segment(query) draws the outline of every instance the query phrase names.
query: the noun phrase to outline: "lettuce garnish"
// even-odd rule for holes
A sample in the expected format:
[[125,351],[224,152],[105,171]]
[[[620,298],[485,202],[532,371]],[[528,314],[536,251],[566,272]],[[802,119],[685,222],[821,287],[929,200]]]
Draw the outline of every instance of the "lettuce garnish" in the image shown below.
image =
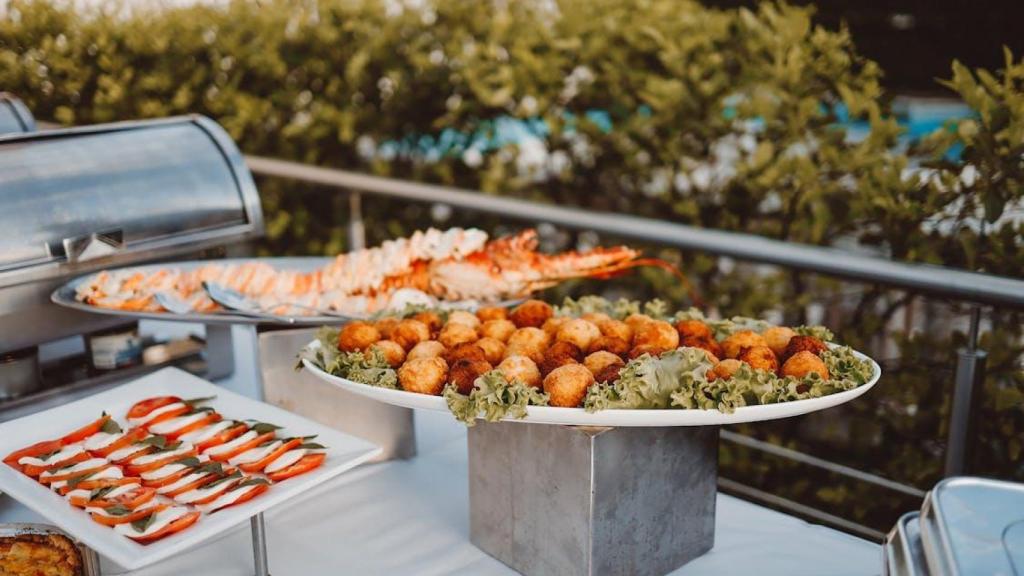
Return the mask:
[[528,405],[543,406],[548,405],[548,395],[540,390],[518,381],[508,383],[500,370],[492,370],[480,376],[476,381],[474,389],[468,395],[460,394],[453,384],[446,386],[443,394],[449,409],[457,420],[469,426],[475,425],[477,418],[482,417],[489,422],[498,421],[506,417],[520,419],[526,417]]

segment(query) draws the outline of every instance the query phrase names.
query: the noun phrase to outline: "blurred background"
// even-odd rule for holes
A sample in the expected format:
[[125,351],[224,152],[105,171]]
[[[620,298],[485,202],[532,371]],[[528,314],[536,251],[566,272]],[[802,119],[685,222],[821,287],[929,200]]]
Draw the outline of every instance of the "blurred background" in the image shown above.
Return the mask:
[[[40,120],[75,125],[196,112],[220,121],[244,152],[581,208],[632,214],[915,262],[930,263],[1019,278],[1024,274],[1024,36],[1019,34],[1014,2],[976,4],[961,2],[695,2],[683,0],[343,0],[188,2],[57,2],[0,0],[0,89],[18,94]],[[824,413],[733,429],[749,436],[925,491],[942,476],[956,349],[964,343],[968,309],[963,304],[805,273],[650,245],[645,250],[681,265],[716,315],[754,315],[792,323],[821,323],[883,364],[883,383],[861,400]],[[722,442],[721,475],[765,495],[824,511],[854,523],[862,536],[886,531],[901,513],[921,505],[913,490],[895,490],[741,443]],[[979,429],[971,446],[972,472],[1024,482],[1024,343],[1020,313],[984,308],[980,344],[989,354]],[[259,183],[269,232],[258,249],[266,255],[335,254],[346,250],[349,196],[313,186],[263,178]],[[429,226],[475,225],[500,234],[518,224],[450,208],[365,197],[362,208],[370,244]],[[608,283],[576,282],[545,295],[552,299],[595,292],[689,305],[685,290],[665,274],[654,270]],[[544,247],[552,250],[614,243],[618,239],[539,225]]]

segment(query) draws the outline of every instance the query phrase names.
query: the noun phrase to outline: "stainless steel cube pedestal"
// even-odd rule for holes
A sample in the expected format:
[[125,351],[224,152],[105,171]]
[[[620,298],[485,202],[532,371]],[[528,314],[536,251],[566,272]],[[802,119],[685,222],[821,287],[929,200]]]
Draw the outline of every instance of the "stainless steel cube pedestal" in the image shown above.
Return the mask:
[[524,575],[662,575],[711,550],[714,540],[718,437],[718,427],[631,428],[580,427],[502,422],[480,423],[468,430],[471,541],[478,547]]

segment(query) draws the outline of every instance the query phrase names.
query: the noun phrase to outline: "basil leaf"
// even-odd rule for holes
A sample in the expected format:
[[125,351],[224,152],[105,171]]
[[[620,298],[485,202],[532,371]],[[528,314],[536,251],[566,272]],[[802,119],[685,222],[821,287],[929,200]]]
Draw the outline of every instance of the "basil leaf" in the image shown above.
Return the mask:
[[171,443],[166,444],[162,447],[155,451],[154,453],[158,453],[172,451],[178,448],[183,443],[180,441],[176,441]]
[[167,437],[160,435],[154,435],[145,438],[135,444],[149,445],[156,447],[159,449],[163,449],[166,445],[167,441]]
[[200,466],[202,463],[197,457],[193,456],[189,456],[174,461],[172,464],[182,464],[190,468],[194,468]]
[[115,434],[122,433],[122,429],[117,422],[110,418],[103,425],[100,430],[108,434]]
[[259,485],[269,485],[270,483],[267,479],[259,477],[249,477],[235,486],[232,491],[246,486]]
[[134,530],[141,533],[146,531],[150,525],[155,521],[156,513],[152,513],[144,518],[134,521],[131,524]]
[[88,473],[77,476],[68,479],[66,484],[68,488],[73,489],[80,483],[86,479],[94,473]]
[[213,400],[217,398],[217,396],[211,396],[207,397],[203,397],[188,399],[183,400],[182,402],[190,406],[194,406],[200,404],[206,403]]
[[222,464],[219,462],[208,462],[197,468],[194,472],[197,473],[213,473],[219,475],[224,473]]
[[261,422],[258,422],[252,426],[251,429],[261,435],[281,429],[282,427],[273,424]]
[[202,412],[214,412],[214,408],[207,406],[202,406],[198,407],[192,407],[188,414],[194,414]]
[[114,516],[123,516],[128,514],[133,511],[121,504],[115,504],[115,505],[108,507],[105,509],[108,514]]
[[303,443],[298,446],[297,445],[297,449],[326,449],[326,447],[320,444],[311,442],[306,442],[308,443]]
[[96,500],[102,498],[107,494],[113,490],[116,486],[108,486],[95,489],[90,493],[89,500]]
[[59,449],[54,451],[47,453],[39,455],[38,458],[41,460],[46,461],[59,452],[61,451]]
[[203,486],[201,489],[205,490],[210,489],[226,481],[233,479],[238,478],[242,476],[241,471],[235,470],[234,472]]

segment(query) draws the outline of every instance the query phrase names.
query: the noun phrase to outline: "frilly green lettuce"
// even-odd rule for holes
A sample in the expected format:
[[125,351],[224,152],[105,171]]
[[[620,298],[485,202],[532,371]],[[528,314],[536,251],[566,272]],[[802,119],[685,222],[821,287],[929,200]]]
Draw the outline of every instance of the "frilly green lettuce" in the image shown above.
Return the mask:
[[443,395],[450,411],[456,419],[468,426],[475,425],[477,418],[481,416],[489,422],[495,422],[507,417],[518,419],[526,417],[528,405],[543,406],[548,405],[548,395],[540,390],[518,381],[508,383],[500,370],[491,370],[478,378],[475,382],[475,386],[469,395],[460,394],[453,384],[446,385]]
[[706,382],[705,373],[713,366],[703,351],[695,348],[681,348],[656,357],[646,354],[630,361],[620,372],[619,378],[611,384],[600,384],[591,386],[583,404],[587,411],[594,412],[604,409],[629,408],[636,409],[662,409],[671,407],[673,393],[683,388],[691,388],[701,381]]
[[563,301],[561,306],[556,307],[556,315],[577,317],[590,313],[602,313],[616,319],[622,319],[634,313],[643,313],[656,318],[662,319],[668,317],[668,305],[663,301],[656,299],[643,303],[637,301],[620,298],[615,301],[611,301],[599,296],[590,295],[581,297],[577,300],[567,297]]
[[302,356],[307,358],[327,373],[363,384],[392,389],[398,389],[397,372],[391,368],[382,354],[377,350],[366,352],[340,352],[337,347],[338,329],[325,327],[318,330],[317,339],[320,343],[320,347],[312,350],[308,349],[303,352]]

